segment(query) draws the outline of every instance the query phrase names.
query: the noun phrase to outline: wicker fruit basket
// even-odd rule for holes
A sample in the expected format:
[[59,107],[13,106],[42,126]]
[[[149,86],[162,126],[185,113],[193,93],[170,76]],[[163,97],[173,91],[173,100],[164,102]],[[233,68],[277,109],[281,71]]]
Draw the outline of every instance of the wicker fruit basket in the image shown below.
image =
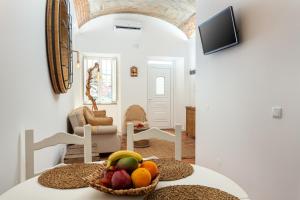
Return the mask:
[[111,188],[108,188],[104,186],[99,184],[97,181],[101,176],[102,173],[105,168],[104,164],[100,169],[95,172],[87,177],[84,178],[84,179],[89,185],[91,187],[99,191],[107,193],[114,195],[121,196],[142,196],[148,194],[153,191],[154,191],[159,181],[160,176],[159,173],[149,186],[145,187],[137,188],[125,189],[115,190]]

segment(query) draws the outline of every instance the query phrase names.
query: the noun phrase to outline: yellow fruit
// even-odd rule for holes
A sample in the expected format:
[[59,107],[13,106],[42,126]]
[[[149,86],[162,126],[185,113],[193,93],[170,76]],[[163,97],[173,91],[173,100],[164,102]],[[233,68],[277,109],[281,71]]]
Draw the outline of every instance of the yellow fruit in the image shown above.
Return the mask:
[[134,187],[137,188],[149,186],[151,183],[151,178],[152,180],[150,172],[148,170],[144,168],[139,168],[132,172],[131,177]]
[[150,173],[153,180],[155,177],[156,177],[159,171],[158,172],[158,168],[156,164],[157,163],[155,163],[152,161],[144,161],[141,165],[140,167],[143,168],[147,169]]
[[120,151],[119,151],[112,153],[109,157],[107,161],[107,168],[108,168],[113,165],[117,163],[116,162],[120,159],[127,157],[131,157],[135,158],[138,162],[141,162],[143,159],[141,155],[140,154],[133,151],[126,150],[122,150]]

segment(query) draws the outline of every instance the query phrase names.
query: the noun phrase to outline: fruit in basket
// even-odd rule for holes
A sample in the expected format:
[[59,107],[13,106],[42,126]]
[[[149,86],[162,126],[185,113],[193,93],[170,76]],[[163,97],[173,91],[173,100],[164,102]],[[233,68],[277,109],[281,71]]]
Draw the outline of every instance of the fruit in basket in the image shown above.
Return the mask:
[[132,181],[130,175],[124,170],[119,170],[114,172],[111,181],[111,185],[113,189],[128,189],[132,187]]
[[138,169],[139,164],[137,160],[138,159],[136,159],[132,157],[125,157],[127,158],[123,158],[119,160],[118,161],[116,165],[116,168],[119,169],[123,169],[127,171],[129,173],[133,172],[137,167]]
[[145,127],[143,123],[138,123],[135,127],[139,129],[141,129]]
[[106,163],[106,167],[102,175],[98,181],[103,186],[108,188],[112,188],[114,190],[118,190],[122,189],[124,190],[132,188],[137,188],[146,187],[150,185],[152,181],[159,174],[157,166],[154,162],[150,161],[144,161],[143,163],[143,159],[140,154],[133,151],[122,150],[111,154],[108,159]]
[[155,162],[151,161],[144,161],[141,165],[140,167],[143,168],[147,169],[150,173],[153,180],[157,175],[158,173],[158,168]]
[[151,180],[152,180],[150,172],[147,169],[143,168],[137,168],[131,175],[131,177],[134,187],[137,188],[149,186],[151,184]]
[[113,174],[114,174],[114,171],[110,170],[105,170],[103,173],[102,178],[100,180],[100,184],[106,187],[111,187],[111,183],[113,182],[111,182]]
[[141,162],[143,159],[141,155],[140,154],[133,151],[125,150],[121,150],[116,152],[115,152],[111,154],[108,158],[107,162],[107,166],[108,168],[113,165],[115,165],[118,160],[124,158],[128,157],[132,157],[136,159],[139,162]]
[[112,171],[116,171],[116,166],[111,166],[108,168],[107,169]]

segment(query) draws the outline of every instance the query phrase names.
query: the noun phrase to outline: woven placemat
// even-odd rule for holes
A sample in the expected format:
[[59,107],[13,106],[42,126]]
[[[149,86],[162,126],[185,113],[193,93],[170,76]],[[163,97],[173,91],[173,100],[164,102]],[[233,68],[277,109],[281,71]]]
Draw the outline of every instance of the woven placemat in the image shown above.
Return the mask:
[[151,161],[153,161],[157,164],[160,172],[160,180],[163,181],[169,181],[181,179],[190,176],[193,172],[193,168],[191,165],[191,164],[185,162],[179,161],[172,159],[155,159]]
[[70,164],[72,165],[68,165],[51,169],[41,174],[38,179],[38,182],[42,185],[46,187],[54,188],[59,189],[72,189],[79,188],[88,187],[88,183],[85,182],[82,178],[86,177],[103,167],[103,165],[99,164]]
[[172,186],[166,187],[156,190],[153,192],[144,197],[144,200],[239,200],[238,198],[232,195],[217,189],[204,186],[196,185],[179,185],[177,186]]

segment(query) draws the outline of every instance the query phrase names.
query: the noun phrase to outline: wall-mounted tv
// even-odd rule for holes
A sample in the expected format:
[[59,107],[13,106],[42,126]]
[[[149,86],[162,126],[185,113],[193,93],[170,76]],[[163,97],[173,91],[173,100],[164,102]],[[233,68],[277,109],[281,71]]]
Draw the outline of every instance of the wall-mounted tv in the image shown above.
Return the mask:
[[238,33],[236,27],[234,15],[232,6],[231,6],[220,12],[203,23],[198,26],[200,34],[200,36],[202,44],[203,52],[205,55],[213,53],[221,50],[227,48],[237,45],[239,42]]

